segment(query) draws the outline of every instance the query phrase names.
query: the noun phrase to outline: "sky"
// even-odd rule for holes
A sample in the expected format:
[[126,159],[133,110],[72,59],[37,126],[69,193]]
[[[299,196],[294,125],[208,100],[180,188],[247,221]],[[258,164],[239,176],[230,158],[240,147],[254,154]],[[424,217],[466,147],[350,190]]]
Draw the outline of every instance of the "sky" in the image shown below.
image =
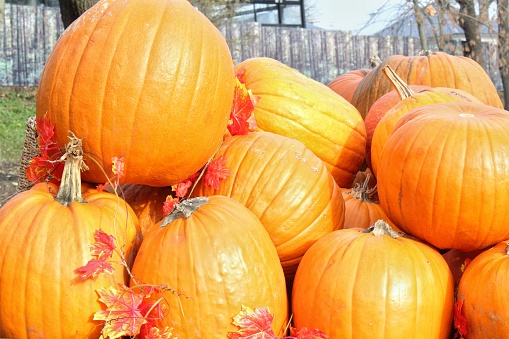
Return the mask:
[[[385,5],[385,8],[394,9],[397,5],[401,3],[401,0],[309,0],[315,3],[313,11],[315,12],[314,17],[319,21],[314,24],[322,28],[343,30],[355,32],[363,27],[370,19],[370,13],[376,12],[380,8]],[[360,32],[360,34],[367,35],[374,33],[385,26],[383,19],[379,19],[377,23],[371,25]],[[390,11],[386,11],[384,16],[388,16]]]

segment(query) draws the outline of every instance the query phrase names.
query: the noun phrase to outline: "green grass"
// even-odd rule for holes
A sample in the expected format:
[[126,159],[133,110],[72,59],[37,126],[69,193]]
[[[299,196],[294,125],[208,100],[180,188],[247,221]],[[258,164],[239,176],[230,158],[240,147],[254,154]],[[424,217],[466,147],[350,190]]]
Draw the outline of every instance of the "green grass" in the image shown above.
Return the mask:
[[35,99],[37,88],[31,87],[0,87],[0,161],[19,162],[22,150],[25,136],[25,128],[28,117],[35,115]]

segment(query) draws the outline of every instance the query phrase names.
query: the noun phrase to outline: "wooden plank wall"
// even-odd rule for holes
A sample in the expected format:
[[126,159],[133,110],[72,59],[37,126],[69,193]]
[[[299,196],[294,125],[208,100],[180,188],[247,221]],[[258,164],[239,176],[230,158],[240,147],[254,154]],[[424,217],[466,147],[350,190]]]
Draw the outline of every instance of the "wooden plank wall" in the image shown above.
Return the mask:
[[[230,47],[233,59],[239,62],[249,58],[265,56],[276,59],[298,70],[309,77],[325,84],[337,76],[354,69],[369,68],[369,60],[376,53],[382,60],[392,55],[415,55],[419,54],[420,44],[418,38],[354,35],[349,32],[328,30],[265,26],[253,22],[249,23],[231,23],[220,29]],[[59,8],[43,6],[25,6],[5,3],[4,24],[0,24],[0,86],[37,86],[45,62],[60,35],[64,29],[61,21]],[[498,82],[498,67],[493,57],[489,59],[488,72],[494,81]],[[492,52],[492,56],[497,54]]]

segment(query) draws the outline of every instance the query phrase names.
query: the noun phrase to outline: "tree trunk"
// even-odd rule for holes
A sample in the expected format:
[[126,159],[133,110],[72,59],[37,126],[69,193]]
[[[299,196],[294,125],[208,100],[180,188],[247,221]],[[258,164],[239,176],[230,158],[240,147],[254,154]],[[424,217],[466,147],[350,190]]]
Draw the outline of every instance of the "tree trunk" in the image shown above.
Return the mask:
[[486,70],[486,63],[484,53],[484,49],[481,41],[481,37],[479,27],[479,21],[478,21],[473,0],[456,0],[460,6],[459,26],[464,30],[466,41],[464,47],[464,56],[471,58],[481,65]]
[[421,49],[425,51],[429,50],[428,49],[427,38],[424,29],[424,24],[421,9],[419,5],[419,0],[413,0],[414,13],[416,20],[417,25],[421,44]]
[[489,15],[489,7],[494,0],[478,0],[479,4],[479,14],[478,18],[480,22],[484,24],[488,24],[490,20]]
[[97,0],[60,0],[59,2],[60,6],[61,16],[64,27],[66,28],[82,14],[89,8],[99,1]]
[[509,111],[509,11],[508,0],[498,0],[497,3],[498,29],[498,44],[499,68],[503,86],[503,94],[504,108]]
[[4,21],[5,5],[5,0],[0,0],[0,25],[4,26]]

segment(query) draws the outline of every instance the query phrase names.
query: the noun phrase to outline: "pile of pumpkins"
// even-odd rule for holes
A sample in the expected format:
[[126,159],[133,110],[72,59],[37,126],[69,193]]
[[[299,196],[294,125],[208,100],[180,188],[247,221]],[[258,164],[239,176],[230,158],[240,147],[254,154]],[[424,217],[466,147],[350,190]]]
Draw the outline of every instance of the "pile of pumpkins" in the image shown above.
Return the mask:
[[[167,286],[167,311],[157,323],[182,338],[228,338],[239,329],[233,319],[244,307],[269,309],[274,318],[270,324],[276,338],[289,335],[289,327],[315,329],[331,338],[501,338],[509,331],[508,297],[503,293],[507,271],[509,230],[509,113],[504,110],[495,87],[483,69],[472,60],[439,52],[414,56],[393,56],[370,69],[355,70],[323,85],[272,58],[257,57],[234,64],[225,39],[209,20],[185,0],[101,0],[62,34],[44,68],[37,96],[36,117],[52,121],[55,145],[64,151],[65,166],[60,183],[42,182],[10,199],[0,210],[0,338],[90,338],[109,337],[93,314],[106,307],[96,291],[117,286]],[[162,206],[177,184],[191,177],[216,159],[223,159],[229,175],[212,186],[198,179],[189,196],[165,216]],[[97,239],[97,229],[113,237],[117,245],[111,260],[120,264],[108,272],[82,280],[75,270],[91,261],[91,246]],[[256,128],[246,134],[228,134],[237,83],[242,83],[257,100],[254,109]],[[109,192],[95,188],[119,172],[124,173]],[[93,246],[92,254],[101,259],[101,250]]]

